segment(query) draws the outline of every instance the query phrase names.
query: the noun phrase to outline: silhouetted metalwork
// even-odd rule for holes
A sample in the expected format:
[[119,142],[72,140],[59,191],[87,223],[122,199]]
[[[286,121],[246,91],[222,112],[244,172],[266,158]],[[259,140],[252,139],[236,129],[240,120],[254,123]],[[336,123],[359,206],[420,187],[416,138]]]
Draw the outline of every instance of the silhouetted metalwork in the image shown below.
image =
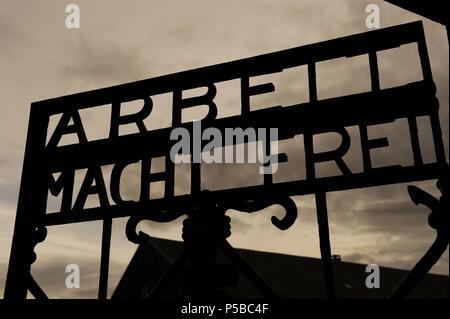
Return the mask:
[[448,44],[450,43],[449,32],[449,16],[448,1],[433,0],[435,1],[429,0],[384,0],[403,9],[407,10],[441,24],[446,27]]
[[[34,246],[45,239],[45,226],[103,220],[99,298],[107,297],[109,258],[112,218],[129,216],[125,234],[133,243],[142,243],[148,236],[135,230],[141,220],[169,222],[187,214],[183,231],[185,250],[150,293],[149,298],[155,298],[176,270],[188,264],[190,296],[223,296],[215,291],[223,282],[216,282],[218,271],[227,283],[234,282],[237,269],[241,270],[267,298],[277,298],[276,294],[236,252],[226,240],[231,231],[226,211],[230,209],[253,213],[271,205],[280,204],[286,211],[284,218],[272,217],[272,224],[281,230],[289,229],[298,218],[297,208],[290,195],[315,194],[326,297],[335,298],[326,198],[326,192],[398,183],[435,179],[441,180],[443,198],[439,202],[414,187],[409,189],[413,202],[426,204],[432,211],[429,224],[439,233],[434,245],[394,293],[394,297],[404,297],[448,246],[448,226],[447,167],[438,113],[438,103],[421,22],[415,22],[240,60],[92,91],[32,103],[16,221],[4,298],[25,298],[29,289],[36,298],[44,298],[45,294],[31,276],[31,264],[35,259]],[[201,122],[203,129],[214,127],[224,132],[225,128],[266,128],[277,127],[279,140],[289,139],[299,134],[304,134],[306,169],[306,180],[275,183],[271,174],[265,175],[263,185],[209,191],[201,190],[200,164],[191,164],[191,194],[178,195],[174,193],[175,165],[167,155],[175,142],[169,138],[173,127],[184,127],[193,135],[194,124],[181,122],[181,110],[205,104],[209,111]],[[368,54],[372,88],[370,92],[320,100],[317,95],[316,66],[319,61]],[[307,66],[310,101],[302,104],[250,111],[250,96],[274,91],[272,82],[251,87],[249,77],[277,72],[295,66]],[[407,118],[414,161],[412,165],[373,168],[369,151],[388,145],[387,138],[369,139],[367,132],[368,126],[388,123]],[[377,52],[416,42],[423,75],[423,80],[392,88],[380,89]],[[218,119],[215,101],[216,83],[239,78],[241,82],[241,115]],[[109,137],[88,142],[79,113],[81,109],[97,107],[105,109],[110,105],[111,115]],[[172,127],[148,131],[143,120],[151,114],[153,106],[151,95],[173,92]],[[141,163],[140,198],[136,201],[124,200],[120,192],[120,179],[125,166]],[[423,163],[416,118],[425,115],[430,119],[436,159],[433,163]],[[356,125],[360,128],[363,172],[352,172],[342,157],[349,151],[351,140],[345,127]],[[341,144],[334,150],[319,153],[314,150],[313,136],[324,132],[334,132],[342,136]],[[329,161],[336,163],[343,175],[317,178],[314,164]],[[121,115],[121,103],[143,99],[142,109],[135,114]],[[149,198],[149,184],[156,181],[165,181],[164,198]],[[54,196],[62,194],[61,207],[58,212],[47,212],[48,191]],[[88,169],[77,195],[74,199],[73,188],[75,172],[80,169]],[[234,264],[219,266],[215,264],[215,251],[218,246]],[[166,157],[164,172],[151,173],[152,157]],[[182,91],[198,87],[206,87],[206,94],[184,99]],[[140,133],[119,136],[119,126],[135,123]],[[57,114],[63,114],[53,134],[47,139],[49,118]],[[67,134],[76,134],[80,143],[59,146],[60,139]],[[110,186],[106,186],[101,166],[113,164]],[[88,195],[98,195],[100,207],[84,208]],[[278,162],[287,161],[287,155],[279,153]],[[108,202],[108,188],[113,202]],[[61,173],[56,180],[52,173]]]
[[449,19],[448,4],[446,1],[432,0],[384,0],[397,6],[417,14],[444,25],[448,27],[449,23]]
[[448,175],[444,175],[442,179],[438,180],[437,185],[441,193],[440,199],[436,199],[430,194],[415,186],[408,186],[408,192],[413,202],[417,205],[422,204],[431,209],[431,212],[428,218],[428,222],[431,228],[435,229],[437,233],[435,240],[432,245],[426,253],[414,267],[397,288],[390,298],[403,298],[407,296],[415,286],[430,270],[434,264],[438,261],[449,245],[449,226],[448,193]]

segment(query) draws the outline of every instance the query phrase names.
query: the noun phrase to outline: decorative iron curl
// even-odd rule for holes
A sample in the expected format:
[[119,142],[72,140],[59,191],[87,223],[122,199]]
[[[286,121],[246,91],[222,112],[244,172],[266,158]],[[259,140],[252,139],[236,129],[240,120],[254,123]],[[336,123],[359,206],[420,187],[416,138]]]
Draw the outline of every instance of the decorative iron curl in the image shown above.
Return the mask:
[[437,181],[437,186],[441,193],[440,200],[421,189],[415,186],[408,186],[408,192],[411,199],[415,205],[422,204],[430,209],[431,211],[428,217],[428,223],[430,227],[436,230],[437,235],[433,243],[425,254],[406,276],[392,294],[390,298],[394,299],[405,298],[419,282],[430,270],[435,263],[439,260],[449,245],[449,218],[448,195],[448,176],[446,175],[441,179]]
[[285,216],[281,219],[276,216],[271,216],[271,221],[274,226],[281,230],[286,230],[290,228],[295,222],[298,216],[298,211],[297,207],[292,199],[288,196],[278,196],[265,199],[252,200],[248,200],[241,202],[234,203],[227,208],[250,213],[252,213],[277,204],[283,207],[285,211]]
[[136,229],[138,224],[143,220],[147,220],[164,223],[172,221],[185,214],[181,212],[165,211],[164,212],[160,212],[156,214],[146,215],[142,214],[134,215],[130,216],[127,222],[125,230],[126,235],[128,240],[136,244],[141,244],[147,241],[149,237],[149,235],[141,231],[137,232]]
[[37,255],[34,251],[35,247],[40,243],[44,241],[47,235],[47,228],[43,226],[37,226],[33,231],[31,237],[31,242],[32,252],[30,258],[30,265],[34,263],[37,259]]

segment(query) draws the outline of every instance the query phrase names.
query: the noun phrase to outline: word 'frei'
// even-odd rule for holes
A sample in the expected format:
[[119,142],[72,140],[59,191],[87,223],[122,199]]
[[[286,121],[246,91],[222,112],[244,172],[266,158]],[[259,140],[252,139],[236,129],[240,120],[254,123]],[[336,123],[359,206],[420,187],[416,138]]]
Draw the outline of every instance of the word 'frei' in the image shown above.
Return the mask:
[[[255,129],[251,127],[245,129],[239,128],[225,128],[225,137],[222,136],[222,131],[214,127],[209,127],[202,131],[200,121],[193,122],[192,137],[188,129],[181,127],[174,128],[171,132],[170,139],[178,141],[172,147],[170,151],[170,158],[175,164],[184,163],[204,163],[208,164],[215,163],[257,163],[256,156],[261,165],[259,169],[259,174],[271,174],[276,173],[278,166],[278,128],[272,128],[268,129],[264,128]],[[234,157],[233,150],[223,152],[223,146],[228,145],[235,145],[236,153]],[[245,148],[244,143],[247,144],[248,153],[247,160],[245,160]],[[192,156],[178,156],[181,154],[192,154]],[[204,146],[202,142],[207,142]]]

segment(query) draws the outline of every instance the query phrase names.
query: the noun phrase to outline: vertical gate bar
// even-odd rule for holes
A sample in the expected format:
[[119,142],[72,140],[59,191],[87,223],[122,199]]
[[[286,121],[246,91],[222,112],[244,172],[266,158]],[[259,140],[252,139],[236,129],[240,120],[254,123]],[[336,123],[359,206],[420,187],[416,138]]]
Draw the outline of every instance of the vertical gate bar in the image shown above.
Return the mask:
[[196,162],[196,156],[198,156],[197,160],[198,159],[201,159],[201,149],[197,149],[193,146],[196,145],[198,141],[193,140],[197,137],[195,136],[196,124],[201,125],[201,122],[195,123],[194,121],[192,124],[191,145],[194,147],[192,147],[190,159],[191,159],[191,193],[192,195],[197,194],[201,191],[201,166],[200,161]]
[[[28,282],[28,275],[31,270],[30,258],[33,251],[32,240],[32,227],[19,216],[19,209],[18,212],[15,224],[8,269],[4,292],[4,299],[14,299],[19,300],[26,299],[29,285]],[[20,214],[25,214],[25,212],[20,212]]]
[[369,54],[369,62],[371,81],[371,87],[372,91],[380,91],[380,86],[379,73],[377,55],[376,51],[370,51]]
[[102,240],[101,259],[100,271],[99,282],[98,299],[107,299],[108,282],[109,270],[110,248],[111,238],[112,222],[112,218],[105,218],[103,222]]
[[[265,149],[264,151],[267,156],[270,156],[271,152],[271,145],[270,128],[268,128],[268,130],[266,132],[265,142],[262,143],[265,143]],[[263,177],[264,181],[264,185],[269,185],[273,184],[273,177],[272,170],[270,174],[264,174]],[[270,161],[266,164],[271,165]]]
[[48,115],[32,103],[31,105],[24,160],[23,165],[18,203],[10,256],[4,293],[4,299],[26,299],[28,288],[28,277],[30,272],[34,247],[33,242],[33,233],[35,226],[30,221],[31,216],[44,215],[46,210],[47,192],[47,186],[45,182],[47,177],[42,157],[46,143],[48,120]]
[[242,91],[241,98],[241,114],[244,115],[248,114],[250,111],[250,96],[248,93],[250,84],[249,83],[249,77],[250,76],[246,75],[241,77],[241,93]]
[[175,165],[173,161],[171,160],[170,155],[165,157],[165,167],[166,173],[165,171],[166,177],[164,183],[165,188],[164,191],[164,197],[168,197],[172,198],[174,195],[174,190],[175,170]]
[[315,194],[317,215],[319,234],[321,256],[323,267],[326,299],[335,299],[334,278],[333,273],[331,253],[330,238],[329,233],[328,218],[326,198],[326,193],[320,191]]
[[[446,158],[444,146],[440,124],[438,110],[430,115],[430,120],[431,124],[434,143],[436,155],[436,161],[442,163],[446,163]],[[426,81],[433,82],[431,65],[430,63],[425,36],[423,29],[421,27],[419,38],[417,42],[421,65],[422,69],[423,79]]]
[[434,111],[430,116],[430,120],[435,150],[436,160],[438,163],[445,164],[446,162],[446,156],[445,152],[444,145],[440,123],[439,115],[438,111]]
[[418,39],[417,43],[420,60],[422,71],[423,76],[423,80],[428,81],[433,81],[432,75],[432,71],[430,62],[426,43],[425,36],[423,28],[420,28],[420,34],[418,34]]
[[310,102],[314,102],[317,101],[317,89],[316,76],[316,72],[315,63],[313,62],[308,64],[308,78],[309,96]]
[[[326,194],[325,192],[317,191],[315,196],[319,234],[320,246],[325,285],[325,293],[327,299],[334,299],[335,297],[333,273],[331,255],[331,250],[329,233]],[[309,94],[310,102],[316,102],[318,97],[317,93],[316,70],[315,63],[308,63],[308,74]],[[312,135],[309,133],[305,133],[305,153],[308,152],[312,154],[313,150],[313,146]],[[307,163],[307,179],[314,178],[315,174],[314,169],[314,163]]]
[[418,133],[417,120],[415,117],[408,117],[408,122],[409,130],[411,141],[412,148],[414,161],[414,165],[419,166],[419,165],[423,165],[423,160],[421,152],[419,137]]
[[195,163],[191,161],[191,194],[199,194],[199,193],[201,189],[201,167],[200,163]]
[[[305,163],[306,169],[306,179],[309,180],[309,179],[313,180],[315,177],[315,168],[313,160],[313,137],[312,132],[306,131],[304,134]],[[308,63],[308,80],[309,96],[310,102],[317,102],[317,91],[316,74],[316,70],[315,63]]]

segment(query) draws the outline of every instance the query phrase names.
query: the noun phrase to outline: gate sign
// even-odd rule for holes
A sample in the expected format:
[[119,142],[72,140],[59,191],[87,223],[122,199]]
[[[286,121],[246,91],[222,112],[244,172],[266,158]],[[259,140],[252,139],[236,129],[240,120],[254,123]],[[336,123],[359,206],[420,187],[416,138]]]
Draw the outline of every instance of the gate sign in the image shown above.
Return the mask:
[[[192,144],[197,142],[195,129],[201,124],[202,131],[212,127],[225,135],[227,128],[257,128],[278,128],[277,140],[291,139],[296,135],[303,135],[305,151],[306,179],[275,183],[269,169],[264,176],[264,182],[260,185],[211,191],[210,195],[216,203],[224,203],[225,207],[251,211],[257,208],[256,201],[263,198],[270,199],[306,194],[323,194],[327,192],[373,186],[440,178],[446,162],[438,115],[438,104],[421,21],[262,55],[126,84],[31,103],[31,109],[18,208],[5,296],[24,296],[31,285],[27,275],[34,258],[33,250],[42,228],[47,226],[97,220],[108,222],[117,217],[135,216],[165,223],[188,213],[197,205],[201,187],[200,163],[190,164],[190,194],[176,195],[174,191],[175,179],[175,164],[169,155],[176,142],[171,135],[175,128],[182,128],[192,136]],[[317,98],[316,75],[316,63],[327,60],[368,54],[372,91],[357,94],[321,100]],[[308,66],[309,103],[250,111],[250,97],[274,91],[273,83],[250,85],[251,77],[279,72],[296,66]],[[369,139],[368,127],[403,118],[408,120],[409,134],[414,160],[412,165],[374,168],[371,163],[371,150],[387,146],[387,138]],[[424,79],[406,85],[385,89],[380,88],[378,71],[377,52],[410,43],[416,43]],[[217,119],[218,110],[215,101],[217,83],[236,79],[240,81],[240,115]],[[102,108],[110,118],[109,137],[92,141],[87,139],[79,111],[87,108]],[[150,130],[144,124],[145,119],[152,116],[152,95],[172,93],[172,127]],[[140,166],[140,195],[137,201],[124,200],[120,190],[122,171],[131,163]],[[416,120],[420,116],[428,116],[431,125],[435,154],[435,163],[423,163]],[[352,143],[346,128],[350,126],[359,126],[363,166],[363,172],[352,172],[343,158]],[[339,147],[326,152],[315,152],[313,145],[314,134],[337,132],[342,138]],[[182,111],[199,105],[207,105],[208,112],[200,123],[182,123]],[[315,163],[334,161],[342,172],[339,176],[316,178]],[[142,100],[142,107],[137,113],[124,115],[120,108],[124,102]],[[152,199],[149,195],[150,183],[164,181],[164,197]],[[62,196],[60,211],[46,212],[48,196]],[[165,172],[151,173],[152,158],[165,157]],[[76,170],[87,169],[79,191],[74,193],[74,178]],[[206,142],[202,141],[200,147],[179,149],[180,153],[192,157],[198,156]],[[134,124],[140,132],[133,134],[119,135],[119,129],[126,124]],[[183,91],[203,87],[207,93],[193,97],[183,97]],[[62,114],[55,130],[48,133],[49,118],[58,114]],[[85,207],[86,198],[93,194],[99,198],[99,207]],[[287,228],[293,219],[286,213],[285,219],[272,221],[280,228]],[[75,135],[78,143],[61,146],[59,142],[66,135]],[[286,155],[269,153],[277,158],[271,164],[289,160]],[[101,168],[106,165],[112,165],[111,175],[106,178]],[[225,139],[222,144],[236,145],[246,140]],[[264,145],[270,150],[270,142]]]

